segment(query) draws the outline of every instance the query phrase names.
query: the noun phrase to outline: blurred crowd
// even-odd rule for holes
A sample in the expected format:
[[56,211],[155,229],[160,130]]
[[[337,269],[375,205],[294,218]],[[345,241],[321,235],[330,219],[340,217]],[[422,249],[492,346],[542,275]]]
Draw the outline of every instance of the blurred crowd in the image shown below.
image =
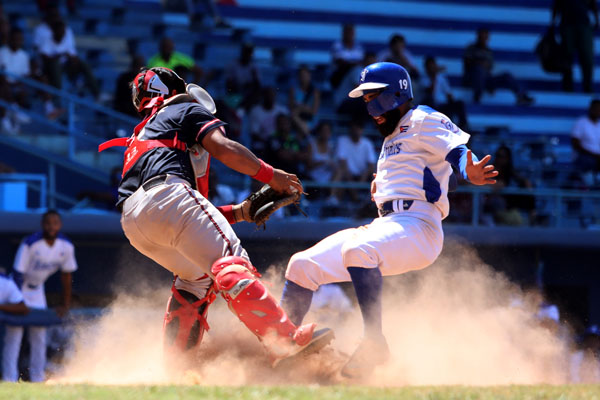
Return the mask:
[[[266,160],[287,170],[294,171],[303,179],[316,184],[308,188],[308,200],[317,217],[337,216],[345,202],[352,202],[354,217],[373,216],[375,211],[366,188],[375,171],[377,156],[382,141],[360,99],[351,99],[347,95],[357,82],[362,68],[376,61],[390,61],[404,66],[412,76],[415,104],[427,104],[445,114],[467,132],[477,134],[470,126],[467,111],[470,105],[486,102],[486,95],[500,89],[511,90],[517,107],[526,107],[535,102],[521,79],[510,72],[497,69],[494,60],[494,49],[490,47],[491,30],[483,26],[473,33],[473,41],[463,50],[463,86],[471,95],[456,95],[446,74],[446,67],[432,55],[424,56],[422,66],[413,54],[406,37],[399,33],[392,34],[387,44],[376,51],[363,45],[352,23],[340,26],[340,38],[331,44],[331,63],[327,65],[297,65],[294,70],[276,65],[268,71],[280,71],[275,80],[263,78],[265,69],[260,67],[254,57],[255,46],[247,40],[240,44],[238,57],[216,69],[205,68],[190,54],[179,51],[173,39],[166,36],[157,41],[157,52],[147,60],[132,49],[130,66],[118,76],[113,94],[101,93],[99,82],[87,60],[77,52],[76,37],[54,1],[38,0],[39,22],[28,35],[24,35],[23,26],[12,24],[0,8],[0,68],[8,74],[0,76],[0,131],[6,134],[19,134],[22,125],[31,121],[31,109],[52,120],[63,118],[65,111],[59,99],[43,91],[37,91],[19,81],[19,77],[31,79],[111,106],[117,111],[137,118],[137,113],[131,104],[128,84],[142,67],[164,66],[173,69],[186,80],[209,88],[215,97],[219,118],[228,123],[227,132],[230,137],[242,142]],[[497,140],[493,162],[500,171],[496,192],[485,197],[480,223],[518,225],[544,224],[546,216],[537,214],[536,197],[519,194],[504,195],[501,188],[531,189],[540,182],[529,178],[514,163],[511,147],[501,137]],[[600,115],[598,101],[593,101],[587,115],[576,121],[571,135],[575,157],[571,188],[594,189],[600,184]],[[583,91],[592,91],[593,69],[588,66],[590,48],[583,46],[573,48],[571,37],[588,38],[587,26],[592,26],[588,13],[592,12],[597,22],[597,9],[580,0],[573,11],[563,1],[555,0],[553,7],[552,27],[558,24],[566,53],[553,55],[566,61],[570,72],[576,53],[583,72]],[[189,15],[190,28],[207,22],[214,29],[228,29],[232,26],[223,19],[212,0],[163,3],[168,10],[179,7]],[[453,211],[450,218],[457,222],[468,222],[470,217],[468,196],[452,195]],[[564,68],[563,90],[573,91],[573,81]],[[71,19],[77,16],[76,2],[70,1],[65,5]],[[105,193],[103,202],[108,209],[113,196]],[[31,36],[31,43],[24,43],[25,36]],[[584,28],[575,28],[574,23],[585,24]]]

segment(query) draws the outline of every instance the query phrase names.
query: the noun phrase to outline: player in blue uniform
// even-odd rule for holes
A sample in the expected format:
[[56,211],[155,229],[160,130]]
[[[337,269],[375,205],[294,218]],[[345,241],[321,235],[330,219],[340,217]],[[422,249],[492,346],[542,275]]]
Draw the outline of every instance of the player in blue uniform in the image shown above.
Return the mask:
[[296,254],[290,260],[286,273],[286,282],[281,303],[294,323],[300,323],[309,309],[313,292],[321,285],[334,282],[352,281],[364,321],[364,338],[341,373],[350,378],[365,376],[389,357],[388,345],[383,334],[381,312],[382,276],[399,274],[428,267],[441,252],[443,242],[442,219],[448,215],[449,209],[447,194],[453,166],[467,180],[476,185],[492,184],[497,173],[489,163],[490,155],[479,161],[466,146],[469,136],[442,114],[426,106],[414,106],[410,76],[404,68],[394,63],[381,62],[369,65],[361,73],[359,86],[349,93],[350,97],[362,97],[368,110],[384,140],[377,165],[377,174],[371,186],[372,197],[379,210],[379,217],[366,226],[340,231],[324,239],[311,248]]

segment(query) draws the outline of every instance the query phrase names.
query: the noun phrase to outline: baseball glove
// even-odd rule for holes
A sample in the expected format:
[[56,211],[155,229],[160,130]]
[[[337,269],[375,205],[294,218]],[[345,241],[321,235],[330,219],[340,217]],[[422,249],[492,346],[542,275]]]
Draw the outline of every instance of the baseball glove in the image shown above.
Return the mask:
[[277,192],[266,183],[262,188],[248,196],[246,200],[250,202],[249,213],[251,222],[253,222],[259,227],[263,226],[264,229],[266,222],[274,212],[283,207],[292,204],[298,206],[301,196],[300,192],[291,193],[291,194]]

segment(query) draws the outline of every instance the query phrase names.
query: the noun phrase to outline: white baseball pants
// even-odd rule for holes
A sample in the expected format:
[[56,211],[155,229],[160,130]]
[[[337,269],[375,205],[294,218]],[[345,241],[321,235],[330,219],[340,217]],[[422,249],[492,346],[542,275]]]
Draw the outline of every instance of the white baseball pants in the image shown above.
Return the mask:
[[[5,326],[4,344],[2,358],[2,366],[3,380],[11,382],[17,382],[19,377],[18,360],[24,331],[24,327],[14,326]],[[46,327],[28,327],[28,332],[30,347],[30,359],[29,363],[30,377],[30,382],[43,382],[45,379],[46,353]]]
[[317,290],[320,285],[337,282],[352,281],[346,267],[379,268],[384,276],[395,275],[424,268],[431,264],[440,254],[443,243],[443,232],[441,224],[441,214],[435,206],[429,203],[415,200],[409,211],[401,210],[383,217],[377,218],[367,225],[340,231],[325,238],[311,248],[295,254],[290,260],[286,272],[286,279],[313,291]]

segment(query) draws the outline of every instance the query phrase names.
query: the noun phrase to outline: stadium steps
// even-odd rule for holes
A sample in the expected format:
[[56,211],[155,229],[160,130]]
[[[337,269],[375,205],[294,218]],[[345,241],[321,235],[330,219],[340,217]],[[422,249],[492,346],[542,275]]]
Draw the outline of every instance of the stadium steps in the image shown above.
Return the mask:
[[119,167],[123,165],[123,151],[103,151],[102,153],[92,150],[90,151],[78,151],[75,155],[75,161],[103,171],[109,171],[116,167]]

